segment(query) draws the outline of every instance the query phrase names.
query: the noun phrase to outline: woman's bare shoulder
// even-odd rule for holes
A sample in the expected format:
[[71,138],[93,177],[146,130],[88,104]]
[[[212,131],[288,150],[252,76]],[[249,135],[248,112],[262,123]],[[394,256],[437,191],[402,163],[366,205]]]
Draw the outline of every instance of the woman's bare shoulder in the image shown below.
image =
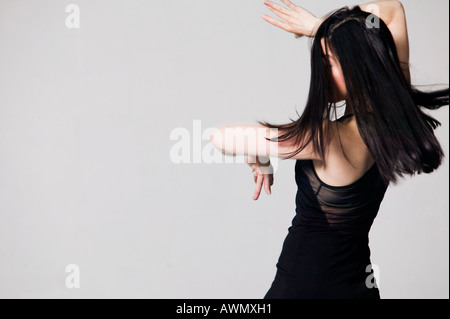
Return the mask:
[[372,154],[364,142],[359,132],[355,117],[351,117],[342,122],[332,125],[333,129],[332,131],[333,135],[325,159],[327,164],[326,168],[321,160],[313,160],[316,172],[323,182],[335,186],[343,186],[351,184],[359,179],[374,165],[375,161]]

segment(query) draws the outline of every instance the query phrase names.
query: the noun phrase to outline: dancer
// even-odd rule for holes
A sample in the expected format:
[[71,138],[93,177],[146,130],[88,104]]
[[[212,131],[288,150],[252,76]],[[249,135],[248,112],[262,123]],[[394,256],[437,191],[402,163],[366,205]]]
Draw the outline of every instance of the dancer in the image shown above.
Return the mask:
[[[295,177],[298,188],[296,199],[296,214],[283,245],[274,281],[264,298],[291,299],[365,298],[380,299],[380,293],[371,275],[369,232],[390,183],[396,184],[402,176],[434,172],[442,163],[444,152],[433,131],[442,124],[423,111],[423,107],[432,110],[448,105],[449,88],[428,92],[420,91],[411,85],[409,66],[409,45],[405,12],[401,2],[394,0],[377,1],[349,8],[341,8],[324,18],[318,18],[309,12],[287,0],[281,0],[288,8],[267,0],[265,5],[282,20],[263,15],[266,21],[299,37],[305,36],[313,38],[311,53],[311,83],[307,104],[299,119],[282,126],[260,121],[258,125],[221,127],[211,137],[212,143],[226,155],[246,155],[248,165],[253,169],[256,187],[253,199],[257,200],[263,187],[268,195],[274,180],[270,157],[296,160]],[[254,133],[265,129],[266,135]]]

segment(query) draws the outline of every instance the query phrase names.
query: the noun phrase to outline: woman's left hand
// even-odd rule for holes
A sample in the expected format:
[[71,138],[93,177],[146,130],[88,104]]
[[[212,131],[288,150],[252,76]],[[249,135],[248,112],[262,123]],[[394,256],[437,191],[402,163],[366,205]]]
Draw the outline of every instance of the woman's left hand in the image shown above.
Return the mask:
[[256,187],[253,199],[256,200],[259,198],[263,185],[265,190],[268,195],[271,195],[271,187],[274,181],[274,177],[273,173],[274,171],[269,158],[265,158],[263,159],[259,157],[253,156],[247,156],[246,163],[252,168],[254,176],[254,182],[256,183]]

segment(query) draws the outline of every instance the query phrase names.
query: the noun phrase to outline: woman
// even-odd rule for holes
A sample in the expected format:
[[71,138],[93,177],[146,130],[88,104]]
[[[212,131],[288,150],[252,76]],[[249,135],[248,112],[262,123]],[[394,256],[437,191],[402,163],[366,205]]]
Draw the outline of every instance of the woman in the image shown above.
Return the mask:
[[[258,200],[262,187],[270,194],[273,181],[273,172],[269,158],[274,157],[296,160],[295,172],[298,189],[296,200],[296,214],[283,245],[275,278],[265,298],[381,298],[372,274],[368,234],[390,182],[396,184],[400,176],[434,172],[441,164],[445,154],[433,132],[441,123],[423,112],[421,108],[434,109],[448,105],[449,89],[424,93],[411,86],[409,68],[409,43],[404,9],[399,1],[386,0],[338,10],[322,20],[287,0],[282,0],[290,9],[285,8],[270,1],[265,2],[268,8],[285,21],[277,20],[264,15],[266,21],[296,35],[313,37],[311,85],[307,104],[301,118],[286,125],[276,125],[261,121],[259,126],[238,127],[242,130],[229,130],[236,127],[222,127],[210,139],[223,153],[231,155],[246,155],[249,166],[253,169],[256,186],[254,198]],[[345,102],[345,114],[338,119],[338,104],[341,100]],[[266,136],[252,132],[263,130],[267,132]],[[237,136],[237,132],[247,132],[242,136]]]

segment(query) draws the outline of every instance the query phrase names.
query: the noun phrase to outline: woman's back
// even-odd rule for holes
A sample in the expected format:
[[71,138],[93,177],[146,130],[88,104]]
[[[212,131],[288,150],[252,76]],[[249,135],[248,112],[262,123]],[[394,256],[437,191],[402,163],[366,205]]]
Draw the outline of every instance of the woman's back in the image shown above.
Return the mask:
[[354,116],[336,121],[338,129],[333,124],[332,139],[328,151],[325,155],[327,165],[325,169],[322,161],[318,160],[313,160],[315,171],[320,179],[326,184],[334,186],[343,186],[351,184],[360,179],[375,163],[373,156],[365,144],[359,132],[355,117]]
[[[296,214],[283,245],[283,249],[277,264],[277,274],[265,298],[319,298],[323,299],[334,298],[381,298],[374,282],[367,280],[372,278],[369,242],[369,232],[388,187],[382,179],[377,167],[359,135],[354,119],[348,118],[338,122],[340,139],[335,133],[326,157],[328,165],[322,172],[323,177],[319,177],[314,164],[315,160],[297,160],[295,167],[295,177],[298,188],[296,199]],[[341,142],[349,160],[354,163],[354,167],[347,163],[340,146]],[[334,183],[329,182],[332,178]]]

